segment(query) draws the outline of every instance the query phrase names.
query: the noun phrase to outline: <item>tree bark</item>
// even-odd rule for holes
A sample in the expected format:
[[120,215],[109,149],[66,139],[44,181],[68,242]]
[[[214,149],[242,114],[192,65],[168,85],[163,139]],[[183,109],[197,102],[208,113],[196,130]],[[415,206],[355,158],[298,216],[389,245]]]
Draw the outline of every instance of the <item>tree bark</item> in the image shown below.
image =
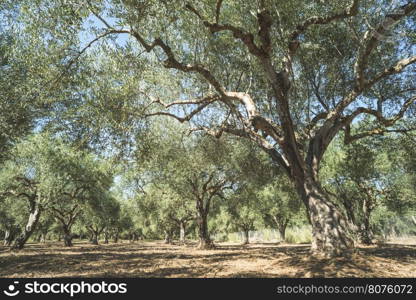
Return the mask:
[[185,240],[186,228],[186,223],[184,221],[180,221],[180,242],[181,244],[185,244]]
[[372,201],[368,199],[364,199],[363,204],[363,223],[361,228],[360,237],[360,242],[366,245],[370,245],[373,244],[372,239],[373,239],[373,235],[370,224],[370,217],[372,210]]
[[329,198],[320,186],[320,184],[311,178],[305,178],[304,180],[297,178],[296,184],[298,192],[301,196],[307,208],[312,229],[312,241],[311,250],[314,255],[327,257],[343,255],[354,247],[354,242],[349,236],[349,230],[347,222],[335,204],[330,201]]
[[94,245],[98,245],[99,244],[98,241],[98,232],[93,232],[92,237],[91,243]]
[[197,219],[198,233],[199,240],[198,249],[211,249],[215,248],[214,244],[210,238],[209,235],[207,223],[207,215],[204,213],[199,212]]
[[281,241],[284,242],[285,240],[287,224],[287,222],[284,222],[278,226],[278,230],[280,235]]
[[12,243],[15,238],[17,232],[18,231],[13,228],[9,228],[11,229],[6,229],[5,233],[4,242],[4,246],[9,247]]
[[4,246],[8,246],[10,245],[9,243],[11,234],[10,230],[5,229],[7,230],[5,230],[4,241]]
[[25,244],[30,237],[33,233],[35,229],[40,217],[41,211],[38,204],[34,201],[31,204],[31,208],[28,221],[26,225],[22,234],[15,240],[13,244],[12,249],[23,249]]
[[164,243],[167,244],[172,244],[172,231],[168,230],[166,230],[165,233],[165,238]]
[[288,218],[285,218],[281,215],[275,215],[277,216],[273,216],[273,219],[279,232],[280,237],[282,242],[286,241],[285,240],[285,236],[286,230],[289,220]]
[[246,230],[243,231],[244,235],[244,240],[243,244],[245,245],[249,244],[249,230],[244,229]]
[[73,237],[71,231],[71,229],[67,226],[63,225],[62,228],[64,235],[63,233],[64,246],[68,247],[72,247],[73,245],[72,241]]

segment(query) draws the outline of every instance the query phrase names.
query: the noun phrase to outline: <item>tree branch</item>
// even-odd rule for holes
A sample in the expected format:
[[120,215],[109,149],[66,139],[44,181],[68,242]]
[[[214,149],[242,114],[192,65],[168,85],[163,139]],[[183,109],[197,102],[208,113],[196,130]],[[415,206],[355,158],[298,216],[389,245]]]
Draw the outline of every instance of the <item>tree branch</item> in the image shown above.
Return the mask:
[[416,2],[412,1],[400,7],[399,7],[397,11],[386,15],[383,21],[373,30],[368,30],[364,35],[364,45],[359,51],[357,59],[354,68],[356,79],[357,89],[363,89],[365,85],[365,77],[364,73],[368,63],[369,58],[372,52],[377,46],[383,34],[384,34],[389,30],[400,20],[411,13],[416,10]]
[[353,0],[351,5],[342,11],[331,16],[323,17],[314,16],[308,19],[301,24],[296,27],[296,30],[291,33],[289,39],[289,46],[288,44],[289,52],[289,57],[293,57],[296,52],[298,48],[300,43],[298,39],[300,35],[304,33],[310,26],[315,25],[324,25],[340,19],[345,19],[357,15],[359,10],[359,0]]

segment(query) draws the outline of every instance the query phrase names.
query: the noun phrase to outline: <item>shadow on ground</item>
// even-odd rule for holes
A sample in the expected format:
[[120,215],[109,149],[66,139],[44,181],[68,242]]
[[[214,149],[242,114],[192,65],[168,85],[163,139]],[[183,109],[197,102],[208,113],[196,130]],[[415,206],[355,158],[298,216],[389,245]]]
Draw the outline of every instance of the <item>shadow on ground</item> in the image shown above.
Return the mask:
[[416,245],[387,244],[382,246],[360,247],[351,256],[328,259],[319,259],[311,257],[309,253],[310,245],[266,244],[255,244],[244,246],[233,244],[219,244],[215,250],[196,250],[193,244],[183,245],[166,245],[161,242],[140,242],[138,243],[124,243],[94,246],[83,243],[76,243],[72,248],[66,248],[57,243],[41,244],[29,244],[26,249],[16,252],[12,252],[4,248],[0,248],[0,277],[187,277],[416,277]]

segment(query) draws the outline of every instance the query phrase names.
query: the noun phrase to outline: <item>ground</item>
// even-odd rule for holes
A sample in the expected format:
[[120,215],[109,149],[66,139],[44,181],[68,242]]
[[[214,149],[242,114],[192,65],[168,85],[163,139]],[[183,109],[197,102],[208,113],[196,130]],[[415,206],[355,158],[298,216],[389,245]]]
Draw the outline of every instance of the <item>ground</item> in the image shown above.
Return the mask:
[[95,246],[82,242],[75,243],[73,248],[65,248],[60,243],[28,244],[25,249],[17,252],[11,252],[5,248],[0,248],[0,277],[412,277],[416,277],[416,243],[390,243],[365,247],[361,245],[349,258],[317,259],[310,257],[309,252],[310,245],[276,244],[257,243],[246,246],[228,243],[217,244],[217,250],[196,250],[193,243],[189,243],[185,246],[175,245],[166,245],[160,241],[153,242],[121,243]]

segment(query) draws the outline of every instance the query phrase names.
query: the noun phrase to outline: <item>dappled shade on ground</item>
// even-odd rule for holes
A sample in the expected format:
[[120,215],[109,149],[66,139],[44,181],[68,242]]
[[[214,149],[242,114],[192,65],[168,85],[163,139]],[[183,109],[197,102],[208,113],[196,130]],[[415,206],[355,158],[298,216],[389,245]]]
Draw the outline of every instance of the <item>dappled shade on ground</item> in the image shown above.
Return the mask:
[[378,246],[358,247],[357,252],[348,257],[344,257],[328,259],[318,259],[310,257],[309,251],[310,245],[268,244],[253,244],[246,246],[235,244],[219,244],[216,250],[195,250],[193,243],[185,246],[173,245],[166,245],[161,242],[149,242],[129,243],[124,243],[94,246],[86,243],[77,243],[71,248],[66,248],[57,243],[37,244],[29,244],[26,249],[18,252],[11,252],[4,248],[0,248],[0,277],[7,277],[416,277],[416,244],[386,244]]

